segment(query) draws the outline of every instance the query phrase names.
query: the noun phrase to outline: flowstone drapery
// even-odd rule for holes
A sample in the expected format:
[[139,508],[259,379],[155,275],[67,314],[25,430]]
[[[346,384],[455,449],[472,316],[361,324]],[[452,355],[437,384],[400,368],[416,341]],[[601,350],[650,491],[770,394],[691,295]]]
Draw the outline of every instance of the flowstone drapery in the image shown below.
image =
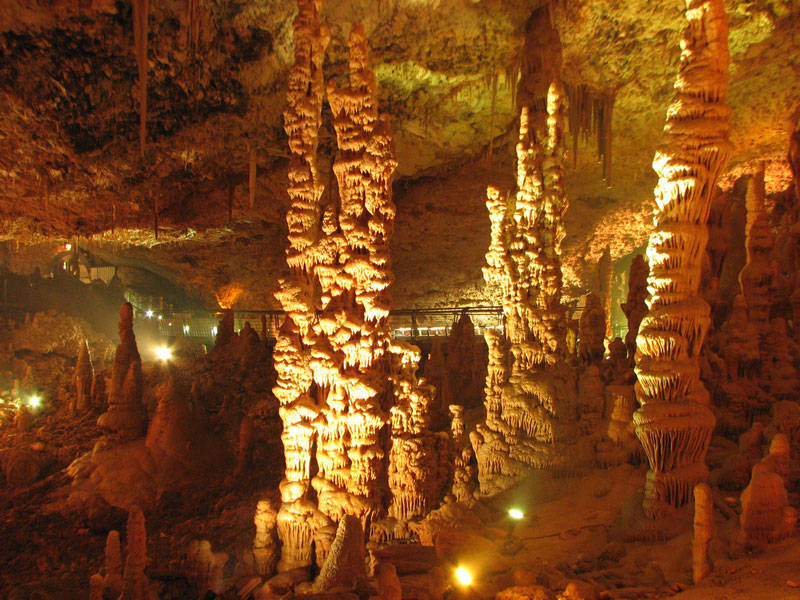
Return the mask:
[[491,332],[486,335],[489,355],[486,395],[487,419],[475,438],[482,494],[493,494],[510,484],[527,468],[568,470],[567,452],[558,443],[573,437],[574,379],[567,376],[566,355],[566,317],[561,301],[561,242],[564,236],[563,216],[567,203],[563,182],[564,95],[560,80],[560,42],[545,8],[532,19],[531,26],[541,29],[540,39],[554,40],[553,44],[527,49],[538,55],[529,61],[534,67],[520,83],[520,101],[525,104],[521,112],[517,154],[516,193],[506,198],[494,186],[487,189],[487,203],[491,224],[491,242],[483,271],[487,283],[501,290],[506,329],[502,339]]
[[[321,1],[298,0],[299,12],[294,24],[296,61],[290,75],[285,125],[291,151],[287,259],[291,275],[280,281],[276,295],[287,315],[276,342],[274,358],[278,379],[274,392],[280,402],[286,470],[280,486],[282,502],[277,518],[277,531],[283,547],[279,571],[312,565],[312,541],[317,543],[317,557],[324,557],[334,523],[349,515],[358,518],[365,533],[390,503],[398,520],[416,517],[439,499],[430,478],[413,476],[416,471],[428,469],[426,451],[413,460],[393,461],[390,478],[385,433],[392,405],[392,430],[406,446],[425,449],[433,389],[415,376],[420,351],[411,346],[393,344],[386,322],[390,306],[388,288],[392,281],[389,244],[395,213],[391,195],[391,177],[397,165],[392,131],[387,117],[378,113],[377,81],[369,66],[367,42],[363,27],[354,24],[350,33],[350,84],[345,89],[329,83],[327,90],[339,151],[333,166],[341,202],[335,203],[331,194],[325,197],[317,166],[317,151],[324,87],[322,65],[329,34],[320,21]],[[383,502],[387,487],[397,495],[392,502]]]
[[687,0],[685,13],[688,23],[681,42],[682,54],[673,100],[667,112],[664,146],[656,153],[653,165],[660,178],[655,193],[657,207],[647,252],[650,263],[648,313],[642,321],[637,339],[637,396],[641,407],[634,415],[637,436],[642,443],[650,465],[647,477],[644,510],[648,518],[656,518],[690,501],[693,487],[708,478],[705,457],[715,420],[709,408],[709,395],[699,378],[698,357],[710,322],[708,304],[698,296],[702,261],[708,236],[706,224],[716,183],[730,150],[727,97],[728,79],[727,17],[721,0]]

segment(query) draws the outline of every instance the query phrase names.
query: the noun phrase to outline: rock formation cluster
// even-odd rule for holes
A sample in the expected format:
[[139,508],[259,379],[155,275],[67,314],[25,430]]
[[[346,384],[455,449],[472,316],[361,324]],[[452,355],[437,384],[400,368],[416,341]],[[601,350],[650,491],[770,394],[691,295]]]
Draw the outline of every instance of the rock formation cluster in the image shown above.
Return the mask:
[[[291,151],[287,259],[291,275],[281,281],[277,297],[287,314],[273,354],[278,378],[274,392],[280,403],[286,471],[281,487],[282,504],[276,521],[282,549],[279,571],[312,565],[312,540],[320,547],[322,533],[346,515],[358,518],[365,533],[384,516],[385,487],[390,488],[389,517],[402,522],[422,515],[436,503],[445,483],[433,456],[441,441],[429,431],[434,390],[415,377],[420,352],[413,346],[391,342],[386,322],[390,305],[388,289],[392,281],[389,244],[396,209],[391,199],[391,178],[396,165],[392,130],[387,117],[379,114],[375,77],[370,68],[364,27],[353,25],[350,35],[350,86],[325,85],[322,67],[328,35],[320,17],[320,4],[303,0],[295,21],[296,61],[291,73],[285,125]],[[333,166],[340,201],[322,195],[324,187],[318,168],[317,146],[325,92],[332,112],[339,151]],[[382,432],[390,422],[392,443],[386,449]]]
[[527,468],[552,468],[569,470],[563,445],[573,436],[574,390],[565,369],[566,345],[566,320],[561,298],[560,246],[564,235],[563,216],[567,203],[563,180],[564,146],[564,97],[560,77],[560,42],[546,10],[542,8],[531,25],[542,35],[530,49],[532,67],[522,76],[518,98],[522,105],[517,146],[516,190],[513,196],[504,196],[495,186],[487,189],[487,203],[491,224],[491,241],[484,269],[485,282],[501,291],[506,330],[501,337],[492,331],[486,334],[489,356],[486,390],[486,422],[475,439],[482,493],[492,494],[507,486]]
[[[254,299],[232,265],[216,275],[213,318],[154,301],[129,284],[118,318],[118,347],[92,328],[113,330],[128,265],[119,264],[111,283],[77,281],[108,273],[94,263],[86,239],[41,250],[54,273],[13,276],[6,265],[24,260],[7,244],[0,247],[0,553],[0,596],[151,600],[181,597],[301,600],[501,599],[582,600],[673,597],[694,584],[696,597],[716,593],[759,597],[800,587],[793,570],[800,541],[800,124],[790,132],[788,165],[757,161],[723,171],[730,151],[728,19],[722,0],[687,0],[677,79],[654,169],[659,176],[647,255],[620,255],[616,240],[590,238],[581,262],[597,274],[567,298],[561,259],[566,223],[581,228],[581,215],[567,214],[565,116],[574,142],[595,131],[606,186],[610,181],[612,106],[629,92],[562,81],[562,35],[571,36],[573,9],[554,2],[535,7],[511,0],[501,8],[530,15],[507,81],[490,75],[489,149],[467,183],[486,184],[504,144],[516,146],[513,190],[487,187],[489,246],[482,271],[487,291],[501,306],[466,306],[393,310],[395,227],[411,227],[393,200],[393,179],[402,157],[394,138],[417,133],[393,128],[387,113],[403,107],[394,88],[378,84],[419,68],[436,80],[435,48],[424,67],[410,59],[371,66],[369,39],[384,56],[382,42],[412,9],[402,3],[373,9],[317,0],[298,0],[284,126],[290,153],[274,152],[255,124],[240,141],[247,169],[225,178],[228,236],[240,233],[233,209],[258,214],[266,231],[281,197],[287,196],[285,268],[274,297],[282,311],[240,309]],[[139,109],[139,158],[120,178],[143,179],[160,164],[144,152],[161,146],[164,17],[174,6],[97,0],[74,10],[107,13],[132,30],[136,62],[129,59],[131,103]],[[208,90],[201,50],[214,35],[250,55],[281,41],[240,38],[241,26],[212,33],[208,24],[261,18],[262,4],[187,2],[169,23],[198,72],[197,85],[180,91],[199,97]],[[109,324],[93,314],[90,325],[35,299],[56,290],[73,304],[114,305]],[[513,88],[520,118],[510,137],[495,134],[498,87]],[[152,214],[158,245],[159,191],[142,185],[140,212]],[[0,56],[36,51],[35,40],[2,35]],[[434,19],[458,0],[415,4],[419,21]],[[42,167],[45,206],[54,199],[57,162]],[[747,13],[783,25],[781,0]],[[618,307],[627,319],[627,336],[615,337],[611,324]],[[448,215],[446,239],[460,237],[460,220]],[[274,172],[288,173],[288,186],[264,187]],[[416,234],[437,252],[436,234],[425,229]],[[246,187],[249,209],[236,204],[236,186]],[[565,53],[563,77],[582,68]],[[474,2],[469,10],[500,11],[499,5]],[[581,27],[599,4],[583,3]],[[274,261],[265,253],[260,277],[267,278]],[[751,46],[731,36],[731,54]],[[341,25],[360,10],[365,24]],[[425,197],[425,215],[443,207]],[[470,75],[449,100],[471,89]],[[0,64],[0,87],[13,74]],[[422,103],[423,88],[405,91]],[[0,94],[0,138],[5,118]],[[572,207],[588,205],[576,194]],[[174,260],[194,264],[188,253]]]

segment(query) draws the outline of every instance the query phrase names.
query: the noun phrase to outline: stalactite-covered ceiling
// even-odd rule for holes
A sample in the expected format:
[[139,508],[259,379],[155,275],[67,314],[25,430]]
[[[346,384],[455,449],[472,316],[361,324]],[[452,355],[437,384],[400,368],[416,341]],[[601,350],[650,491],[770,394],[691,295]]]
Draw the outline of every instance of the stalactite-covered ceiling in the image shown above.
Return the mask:
[[[282,121],[288,72],[294,52],[290,26],[296,9],[294,0],[5,0],[0,8],[0,230],[9,263],[24,269],[42,261],[52,244],[77,235],[91,235],[94,249],[142,264],[213,301],[213,292],[233,283],[243,289],[240,306],[274,305],[270,296],[283,263],[287,144]],[[399,165],[395,182],[397,229],[393,244],[396,304],[405,306],[486,302],[480,269],[490,236],[484,201],[487,182],[510,190],[516,113],[512,89],[525,60],[522,51],[528,21],[540,0],[357,0],[326,3],[325,16],[332,29],[325,71],[333,79],[346,77],[349,23],[364,23],[383,106],[396,134]],[[616,260],[643,244],[649,233],[655,177],[651,167],[678,63],[683,2],[571,0],[551,5],[563,46],[563,74],[572,105],[570,116],[582,130],[575,155],[571,143],[566,185],[571,204],[565,218],[565,280],[568,296],[584,285],[606,245]],[[767,160],[767,192],[787,187],[789,171],[785,164],[789,126],[800,94],[800,14],[795,0],[732,0],[725,3],[730,16],[732,138],[735,148],[721,184],[730,186],[737,175],[755,170],[756,161]],[[147,102],[144,158],[140,157],[140,65],[134,41],[134,5],[147,13]],[[320,132],[320,172],[329,181],[336,144],[332,127]],[[614,159],[603,167],[597,150],[612,143]],[[612,99],[611,127],[604,121]],[[251,180],[257,184],[251,208]]]

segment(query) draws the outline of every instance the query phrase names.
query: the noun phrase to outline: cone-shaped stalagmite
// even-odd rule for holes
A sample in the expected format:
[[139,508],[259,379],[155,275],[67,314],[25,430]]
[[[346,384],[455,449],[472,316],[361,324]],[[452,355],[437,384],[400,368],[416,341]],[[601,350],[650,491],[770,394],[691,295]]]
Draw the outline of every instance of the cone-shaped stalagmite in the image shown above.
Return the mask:
[[122,441],[134,439],[144,434],[146,422],[146,415],[142,404],[143,382],[142,365],[133,330],[133,309],[131,304],[127,302],[122,305],[120,312],[119,331],[120,343],[117,347],[114,359],[111,382],[108,398],[108,410],[99,417],[97,423],[108,439]]
[[717,179],[726,162],[730,147],[728,139],[730,110],[726,103],[728,84],[728,24],[722,0],[687,0],[686,16],[688,23],[683,36],[681,60],[673,100],[668,110],[664,144],[656,154],[653,165],[660,178],[656,191],[655,231],[651,234],[647,252],[650,263],[648,313],[642,321],[637,339],[636,372],[638,377],[637,396],[641,407],[634,415],[637,436],[642,443],[649,462],[644,505],[645,514],[651,518],[662,516],[671,508],[687,503],[696,484],[707,480],[708,470],[704,461],[715,420],[709,408],[709,395],[699,378],[698,357],[710,322],[708,304],[698,296],[701,268],[708,235],[706,224]]

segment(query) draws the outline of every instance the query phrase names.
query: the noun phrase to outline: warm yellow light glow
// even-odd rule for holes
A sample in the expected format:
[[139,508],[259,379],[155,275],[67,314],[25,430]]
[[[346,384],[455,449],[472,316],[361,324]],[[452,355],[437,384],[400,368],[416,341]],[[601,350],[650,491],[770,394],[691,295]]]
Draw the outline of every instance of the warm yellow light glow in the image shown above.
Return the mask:
[[229,284],[222,287],[219,291],[215,293],[218,304],[221,308],[226,309],[232,308],[237,299],[243,294],[244,290],[236,284]]
[[152,310],[147,310],[145,314],[145,315],[147,318],[151,318],[155,315],[154,314]]
[[65,249],[68,251],[72,249],[72,245],[70,243],[66,243],[68,244],[65,244]]
[[516,508],[513,508],[508,511],[509,516],[514,519],[516,520],[520,520],[524,517],[524,513],[520,510]]
[[458,581],[461,585],[468,586],[472,584],[473,579],[471,574],[467,568],[463,567],[458,567],[455,574]]
[[158,359],[163,361],[167,361],[171,359],[171,350],[165,346],[161,346],[156,349],[156,355]]
[[41,399],[37,396],[35,395],[30,397],[28,403],[31,408],[35,408],[39,407],[41,403]]

